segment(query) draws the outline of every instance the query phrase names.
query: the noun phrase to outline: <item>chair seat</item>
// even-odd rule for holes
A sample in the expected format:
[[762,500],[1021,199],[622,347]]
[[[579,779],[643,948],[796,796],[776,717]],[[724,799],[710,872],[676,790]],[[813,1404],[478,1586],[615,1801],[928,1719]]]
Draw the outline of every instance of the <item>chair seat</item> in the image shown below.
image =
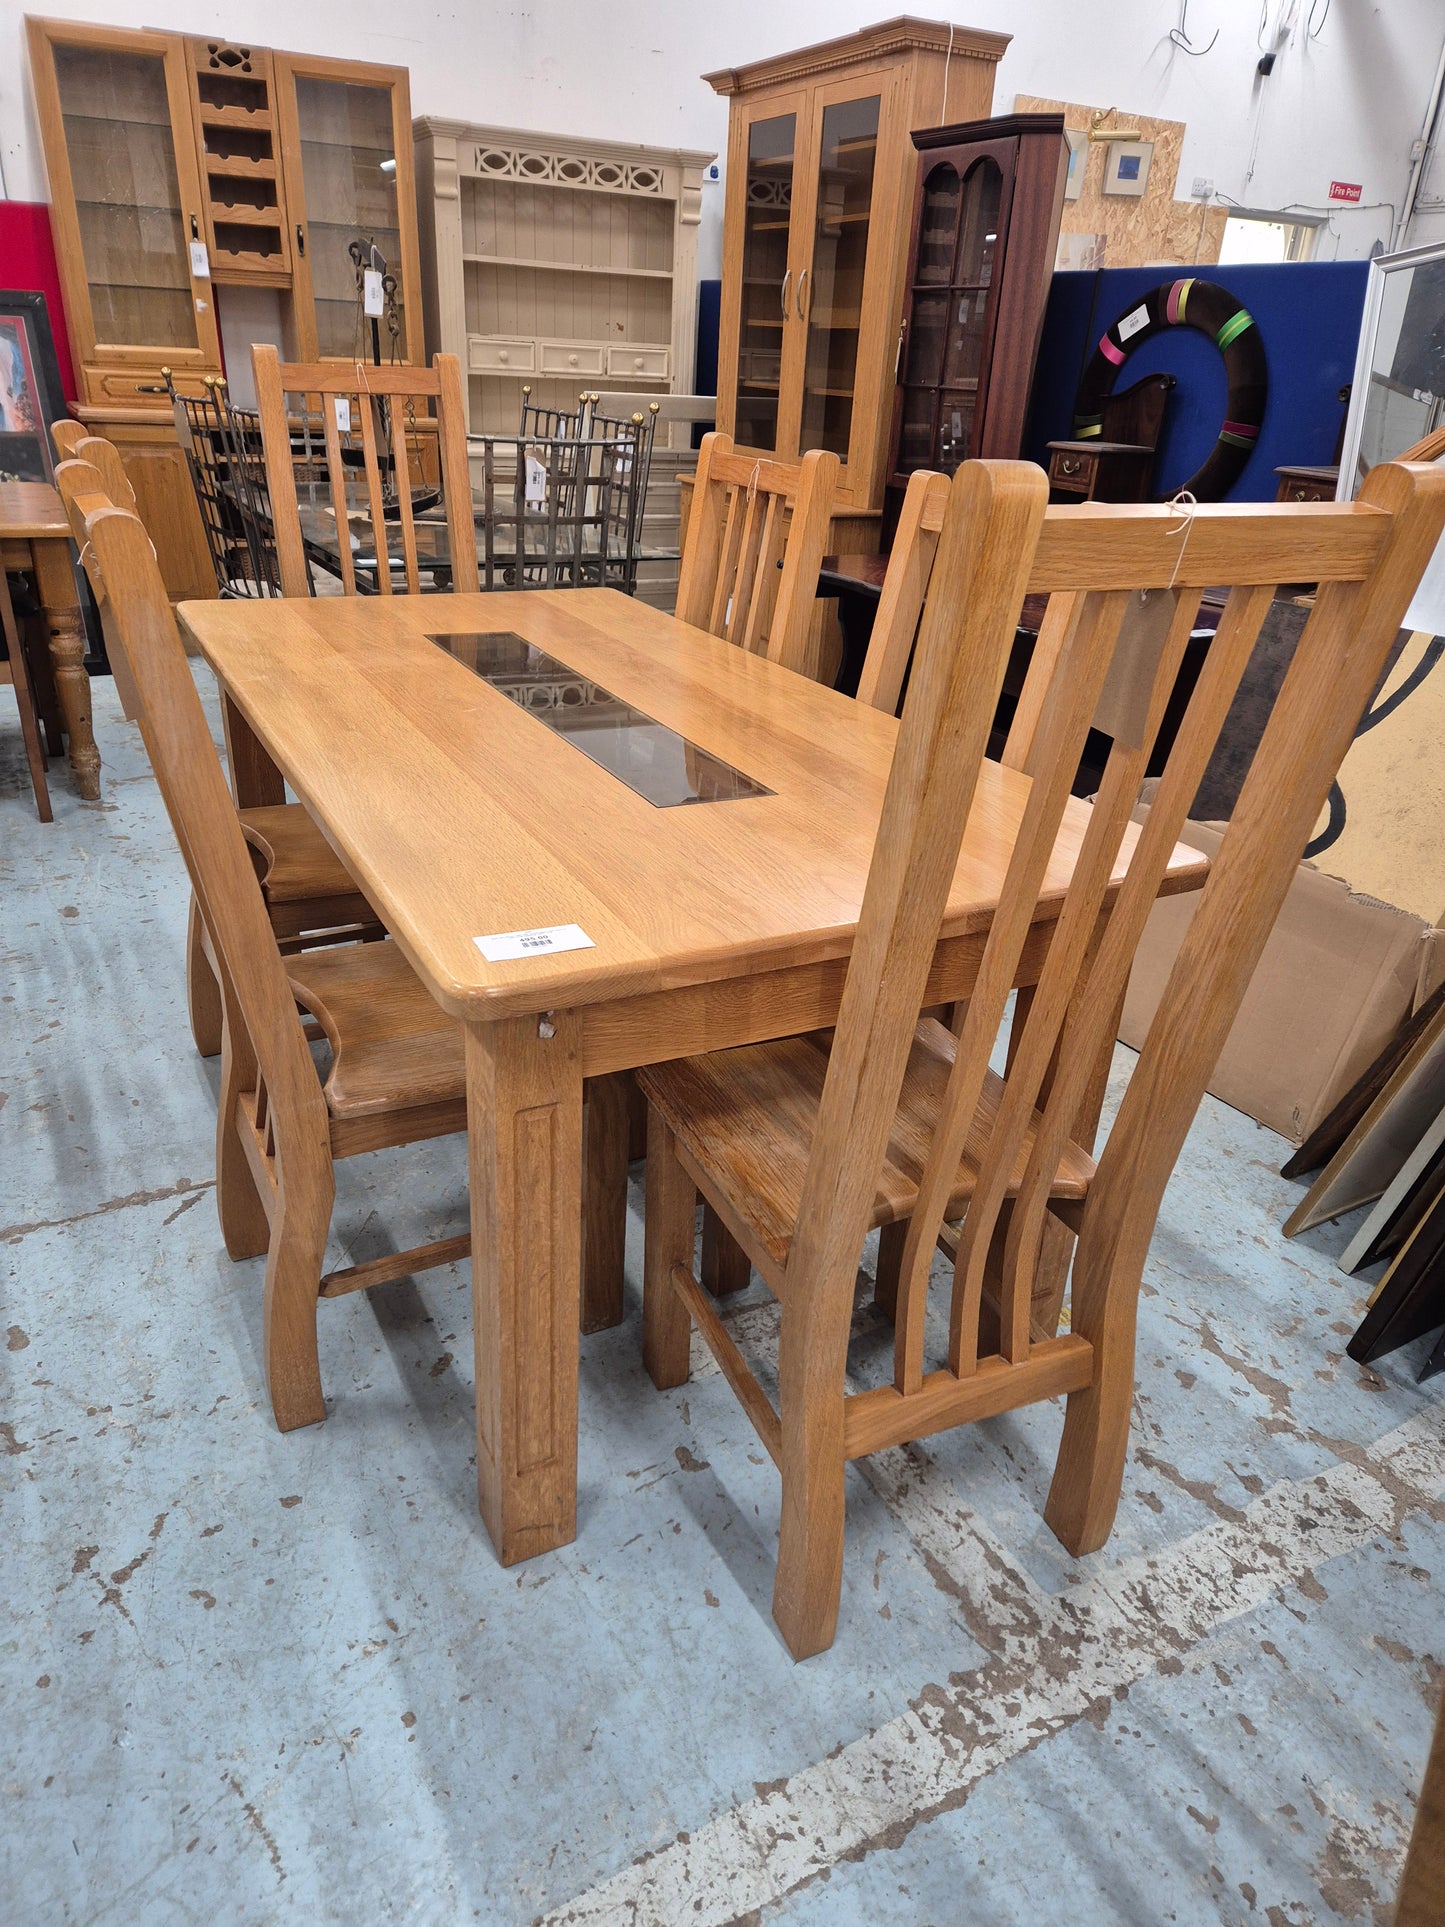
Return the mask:
[[286,959],[287,976],[299,1003],[323,1026],[334,1057],[324,1088],[330,1113],[339,1120],[465,1098],[463,1027],[434,1003],[398,947],[390,940],[307,952]]
[[247,808],[238,812],[248,844],[262,855],[266,863],[261,885],[268,905],[345,897],[357,897],[365,908],[364,921],[376,922],[375,913],[367,905],[353,878],[304,807],[295,803]]
[[[650,1067],[637,1073],[640,1086],[672,1131],[688,1161],[710,1172],[779,1268],[787,1263],[828,1063],[828,1035],[822,1034],[719,1052]],[[932,1018],[917,1025],[893,1128],[872,1207],[871,1228],[906,1220],[912,1213],[955,1051],[953,1033]],[[1003,1079],[989,1071],[950,1197],[949,1218],[965,1211],[1004,1089]],[[1086,1152],[1070,1142],[1051,1192],[1055,1198],[1084,1198],[1096,1166]],[[1009,1196],[1016,1195],[1031,1152],[1038,1115],[1035,1111],[1010,1177]]]

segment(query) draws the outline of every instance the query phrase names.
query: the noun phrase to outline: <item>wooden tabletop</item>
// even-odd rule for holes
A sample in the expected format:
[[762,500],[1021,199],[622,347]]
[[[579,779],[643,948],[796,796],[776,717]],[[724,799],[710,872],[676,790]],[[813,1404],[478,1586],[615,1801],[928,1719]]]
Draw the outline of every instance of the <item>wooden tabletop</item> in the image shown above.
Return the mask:
[[0,481],[0,535],[13,539],[70,538],[70,528],[58,490],[49,484],[32,482]]
[[[262,744],[317,819],[444,1008],[475,1021],[601,1002],[849,954],[859,913],[897,727],[894,720],[608,589],[484,595],[184,603],[179,617]],[[772,790],[773,794],[659,809],[425,638],[441,631],[515,632]],[[985,768],[948,905],[945,937],[986,927],[1028,791],[1027,779],[992,763]],[[595,948],[488,963],[475,937],[575,923]],[[1046,902],[1060,899],[1089,812],[1073,802],[1043,888]],[[1198,887],[1205,860],[1181,847],[1170,870],[1173,888]]]

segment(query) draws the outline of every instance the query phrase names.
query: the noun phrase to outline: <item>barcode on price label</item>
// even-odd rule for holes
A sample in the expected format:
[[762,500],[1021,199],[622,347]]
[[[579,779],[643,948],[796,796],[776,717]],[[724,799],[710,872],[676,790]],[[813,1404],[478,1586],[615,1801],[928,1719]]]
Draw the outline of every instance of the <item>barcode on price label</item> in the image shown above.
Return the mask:
[[595,947],[592,940],[576,923],[475,937],[474,941],[488,962],[505,961]]

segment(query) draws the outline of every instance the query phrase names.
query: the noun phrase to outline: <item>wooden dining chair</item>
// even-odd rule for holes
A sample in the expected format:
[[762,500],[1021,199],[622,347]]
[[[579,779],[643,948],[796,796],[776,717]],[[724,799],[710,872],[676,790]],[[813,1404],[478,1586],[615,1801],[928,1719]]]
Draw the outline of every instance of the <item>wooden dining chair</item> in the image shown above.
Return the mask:
[[[1046,508],[1046,477],[1030,465],[967,462],[951,483],[879,831],[832,1046],[815,1036],[712,1054],[639,1072],[650,1105],[643,1356],[660,1388],[684,1383],[695,1322],[783,1475],[774,1616],[796,1658],[832,1642],[840,1595],[846,1461],[1059,1394],[1069,1402],[1045,1520],[1074,1554],[1097,1549],[1111,1530],[1126,1458],[1138,1289],[1164,1187],[1332,778],[1445,520],[1445,472],[1396,464],[1375,469],[1354,505]],[[1278,582],[1317,580],[1317,599],[1098,1164],[1071,1137],[1141,934]],[[1005,846],[985,747],[1025,592],[1075,598],[1023,771],[1031,779],[1021,819]],[[782,1305],[775,1408],[693,1275],[694,1200],[701,1189]],[[1008,856],[975,983],[957,1033],[919,1014],[955,867]],[[894,1320],[892,1382],[849,1393],[845,1377],[857,1264],[869,1229],[906,1221]],[[1142,827],[1130,816],[1205,586],[1230,585],[1226,607]],[[1076,1235],[1069,1332],[1037,1331],[1032,1316],[1032,1277],[1050,1214]],[[1091,724],[1112,743],[1098,796],[1080,832],[1066,822],[1071,780]],[[988,1067],[1011,987],[1022,972],[1037,982],[1004,1078]],[[955,1261],[946,1320],[928,1323],[930,1268],[940,1239]],[[1039,962],[1036,926],[1041,900],[1057,909]]]
[[677,618],[815,679],[819,668],[813,636],[818,574],[827,543],[839,471],[838,457],[829,451],[810,450],[797,465],[736,454],[731,436],[714,432],[702,438],[675,605]]
[[[283,786],[271,773],[272,801],[239,811],[240,824],[252,856],[272,930],[285,953],[325,944],[375,940],[386,934],[378,917],[303,806],[285,801]],[[76,458],[57,465],[56,479],[79,552],[85,557],[87,514],[102,504],[134,511],[134,501],[113,445],[98,437],[80,443],[89,460]],[[198,1051],[207,1058],[221,1054],[223,1021],[221,991],[203,920],[193,899],[187,937],[186,976],[189,1019]],[[108,653],[127,717],[142,721],[141,697],[113,600],[93,577]],[[126,498],[118,503],[106,483],[104,469],[109,467],[111,486],[124,489]]]
[[[358,593],[358,574],[350,539],[351,523],[359,517],[370,530],[378,558],[373,573],[376,593],[392,594],[399,560],[389,553],[388,528],[396,528],[400,539],[399,570],[408,593],[420,593],[423,564],[418,559],[416,467],[425,465],[431,440],[435,439],[448,537],[448,563],[452,590],[476,592],[479,587],[476,538],[466,440],[466,417],[459,365],[455,355],[435,354],[431,369],[341,362],[282,364],[274,345],[256,344],[252,355],[270,506],[283,594],[296,597],[311,593],[295,472],[298,453],[336,518],[337,559],[345,594]],[[436,490],[424,487],[421,498],[434,501]],[[423,430],[418,416],[431,418]]]

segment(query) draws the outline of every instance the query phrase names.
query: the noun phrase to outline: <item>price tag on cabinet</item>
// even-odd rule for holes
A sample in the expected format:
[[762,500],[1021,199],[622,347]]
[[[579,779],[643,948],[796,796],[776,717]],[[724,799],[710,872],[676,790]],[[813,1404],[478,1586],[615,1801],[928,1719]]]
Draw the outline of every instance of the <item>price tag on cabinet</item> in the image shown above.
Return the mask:
[[209,279],[209,264],[207,246],[203,241],[194,240],[189,243],[190,265],[192,276],[198,279]]

